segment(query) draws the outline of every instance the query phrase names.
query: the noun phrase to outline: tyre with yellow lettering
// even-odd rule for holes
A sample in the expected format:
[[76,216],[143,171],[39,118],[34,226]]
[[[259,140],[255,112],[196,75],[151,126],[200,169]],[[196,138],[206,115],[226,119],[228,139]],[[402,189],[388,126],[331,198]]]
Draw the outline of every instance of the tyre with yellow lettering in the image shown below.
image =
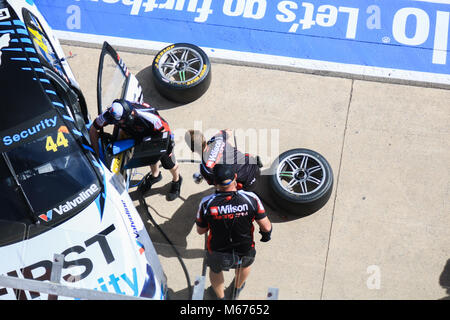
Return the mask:
[[161,95],[172,101],[183,103],[189,103],[201,97],[208,90],[211,80],[211,65],[208,57],[202,49],[192,44],[184,43],[179,43],[170,45],[158,52],[153,61],[152,66],[152,70],[155,87]]

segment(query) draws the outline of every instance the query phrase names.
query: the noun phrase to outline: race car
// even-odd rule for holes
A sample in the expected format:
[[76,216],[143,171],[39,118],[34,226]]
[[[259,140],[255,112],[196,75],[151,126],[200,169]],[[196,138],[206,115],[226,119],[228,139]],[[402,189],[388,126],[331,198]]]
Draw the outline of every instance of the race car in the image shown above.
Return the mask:
[[[60,281],[62,285],[138,297],[157,299],[167,299],[167,281],[153,244],[121,178],[112,174],[104,164],[97,159],[90,145],[87,127],[90,122],[85,99],[65,57],[58,40],[54,36],[50,27],[31,0],[0,0],[0,78],[1,84],[0,155],[0,275],[49,282],[52,270],[54,254],[64,255]],[[111,98],[123,97],[135,101],[142,99],[142,91],[135,77],[130,74],[119,58],[115,57],[123,79],[123,86],[112,86],[116,92],[109,92],[105,86],[99,94]],[[21,290],[0,286],[0,299],[73,299],[73,297],[58,297],[40,292]]]

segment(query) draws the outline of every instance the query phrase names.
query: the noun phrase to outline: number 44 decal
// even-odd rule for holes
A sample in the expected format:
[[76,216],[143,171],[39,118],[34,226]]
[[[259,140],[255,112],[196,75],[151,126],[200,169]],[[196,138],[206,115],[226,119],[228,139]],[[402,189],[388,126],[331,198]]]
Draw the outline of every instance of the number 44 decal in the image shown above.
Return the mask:
[[46,140],[46,151],[50,151],[57,152],[59,146],[60,147],[68,147],[68,140],[65,138],[64,133],[68,133],[67,127],[63,126],[62,126],[58,129],[58,133],[56,139],[56,144],[53,138],[49,135]]

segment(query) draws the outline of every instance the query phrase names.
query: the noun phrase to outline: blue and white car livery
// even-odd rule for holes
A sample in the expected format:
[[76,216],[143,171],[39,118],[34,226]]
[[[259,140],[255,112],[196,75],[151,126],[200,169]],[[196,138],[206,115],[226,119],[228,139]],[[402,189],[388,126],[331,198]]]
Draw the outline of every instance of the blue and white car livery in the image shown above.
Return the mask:
[[[0,0],[0,79],[1,83],[0,152],[0,196],[2,205],[0,211],[0,274],[13,277],[46,281],[50,280],[53,256],[60,253],[64,256],[61,283],[68,286],[154,299],[166,299],[166,278],[149,235],[121,180],[97,160],[90,145],[87,129],[89,118],[85,101],[57,39],[53,35],[51,29],[37,9],[32,0]],[[70,298],[0,287],[0,299],[55,299]],[[132,76],[124,95],[139,100],[142,96],[140,86]]]

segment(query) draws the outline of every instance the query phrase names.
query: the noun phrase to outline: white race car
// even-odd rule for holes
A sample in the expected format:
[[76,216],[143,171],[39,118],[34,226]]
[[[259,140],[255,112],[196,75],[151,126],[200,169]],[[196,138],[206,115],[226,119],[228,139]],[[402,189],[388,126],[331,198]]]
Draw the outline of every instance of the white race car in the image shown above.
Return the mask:
[[[51,29],[31,0],[0,0],[0,81],[1,85],[0,152],[0,275],[49,282],[55,253],[64,256],[60,284],[73,287],[155,299],[165,299],[167,291],[166,278],[154,247],[142,221],[120,177],[112,174],[102,162],[97,160],[91,148],[87,128],[89,118],[85,101],[57,39],[53,35]],[[142,91],[135,77],[129,73],[119,57],[110,56],[117,65],[110,79],[113,85],[118,78],[122,85],[104,89],[98,94],[108,99],[120,97],[135,101],[142,99]],[[0,286],[0,299],[69,299],[73,298]]]

